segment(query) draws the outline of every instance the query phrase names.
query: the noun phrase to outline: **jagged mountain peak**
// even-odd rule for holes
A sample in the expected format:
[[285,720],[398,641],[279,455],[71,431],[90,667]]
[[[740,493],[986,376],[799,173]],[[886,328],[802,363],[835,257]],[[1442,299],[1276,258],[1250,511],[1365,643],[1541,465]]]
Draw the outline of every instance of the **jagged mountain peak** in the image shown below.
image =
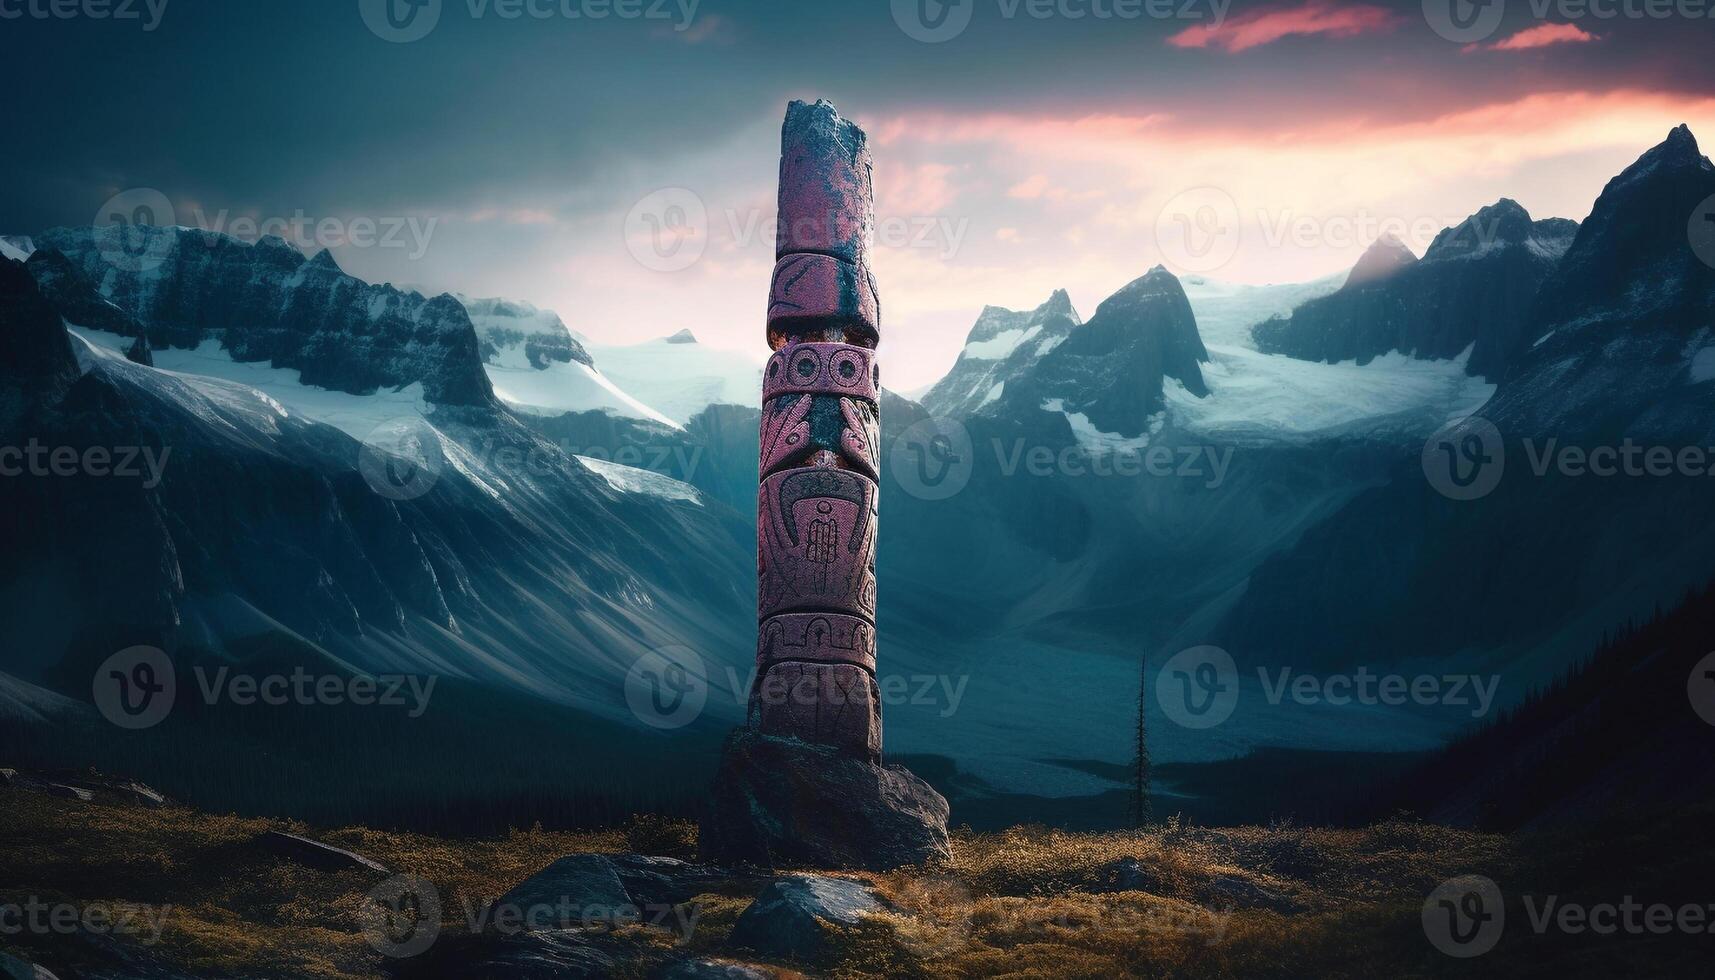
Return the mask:
[[1563,346],[1594,342],[1581,338],[1621,331],[1631,342],[1642,343],[1643,335],[1662,333],[1664,345],[1676,344],[1675,331],[1706,327],[1708,305],[1715,296],[1715,271],[1698,256],[1688,237],[1688,225],[1703,201],[1715,193],[1715,168],[1700,152],[1688,127],[1681,125],[1607,183],[1540,296],[1534,335],[1554,340],[1542,348],[1543,357],[1557,356]]
[[1144,437],[1159,425],[1165,379],[1177,379],[1191,394],[1204,398],[1209,392],[1199,365],[1210,360],[1188,299],[1177,277],[1159,265],[1106,298],[1088,321],[1070,330],[1063,342],[1020,371],[991,399],[999,402],[995,410],[1022,419],[1043,411],[1064,413],[1082,441],[1092,431],[1102,434],[1097,441],[1116,436],[1126,439]]
[[1419,259],[1411,249],[1393,233],[1385,232],[1368,247],[1350,271],[1344,285],[1347,288],[1387,279],[1402,269],[1415,264]]
[[314,255],[309,261],[309,265],[343,274],[343,271],[329,249],[323,248]]
[[[1124,315],[1144,325],[1155,322],[1148,318],[1140,318],[1136,315],[1153,304],[1166,303],[1173,308],[1174,319],[1181,319],[1191,324],[1191,334],[1196,332],[1188,298],[1177,276],[1158,263],[1143,275],[1131,281],[1099,304],[1091,323],[1104,316]],[[1199,337],[1196,346],[1201,353],[1199,360],[1208,361]]]
[[1610,192],[1623,189],[1629,185],[1664,174],[1693,171],[1710,172],[1715,169],[1701,152],[1697,140],[1687,125],[1683,123],[1673,129],[1663,141],[1643,153],[1637,160],[1609,182],[1603,193],[1604,199]]
[[1437,261],[1483,254],[1495,247],[1526,243],[1532,236],[1533,220],[1527,210],[1510,198],[1502,198],[1493,204],[1484,206],[1461,222],[1439,232],[1423,256],[1423,261]]
[[1045,301],[1032,310],[1021,311],[993,305],[985,305],[967,335],[966,342],[953,369],[922,396],[922,404],[936,415],[953,416],[969,414],[996,402],[1007,386],[1062,342],[1082,322],[1065,289],[1055,289]]
[[[90,283],[99,283],[100,296],[135,316],[148,331],[153,349],[193,348],[214,337],[235,361],[267,361],[274,367],[298,369],[302,383],[360,395],[421,382],[426,400],[448,405],[494,406],[493,388],[484,373],[478,339],[465,309],[448,294],[430,299],[348,276],[324,251],[312,260],[279,236],[265,236],[254,242],[191,227],[117,226],[56,228],[37,236],[40,246],[60,249]],[[115,247],[132,261],[114,261]]]
[[664,338],[664,342],[670,344],[694,344],[698,343],[697,339],[690,329],[686,328]]

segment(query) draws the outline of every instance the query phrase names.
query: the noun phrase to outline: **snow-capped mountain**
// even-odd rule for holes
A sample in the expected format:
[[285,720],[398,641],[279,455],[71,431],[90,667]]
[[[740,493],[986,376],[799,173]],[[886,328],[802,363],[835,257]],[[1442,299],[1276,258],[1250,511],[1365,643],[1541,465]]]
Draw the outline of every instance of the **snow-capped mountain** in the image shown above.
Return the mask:
[[994,403],[993,411],[1015,417],[1037,410],[1064,414],[1075,430],[1091,433],[1093,438],[1135,439],[1158,427],[1165,383],[1170,379],[1198,398],[1208,394],[1200,366],[1210,360],[1185,293],[1176,277],[1159,265],[1103,301],[1089,321],[1068,330],[1063,340],[1044,353],[1032,366],[1016,375]]
[[[1492,398],[1444,451],[1427,446],[1424,457],[1401,461],[1383,484],[1363,492],[1292,548],[1262,563],[1222,627],[1219,643],[1281,662],[1346,661],[1383,649],[1400,658],[1442,658],[1504,665],[1516,696],[1585,653],[1615,624],[1648,618],[1652,609],[1715,577],[1715,500],[1702,462],[1715,439],[1715,271],[1694,252],[1686,227],[1715,189],[1715,168],[1700,154],[1689,130],[1681,126],[1608,184],[1534,303],[1523,333],[1527,341]],[[1493,480],[1492,489],[1469,500],[1453,500],[1434,489],[1439,474],[1472,482],[1478,473]]]
[[68,322],[127,337],[141,337],[145,332],[144,326],[130,313],[103,297],[76,266],[55,248],[43,248],[32,252],[25,264],[40,290]]
[[484,367],[497,397],[510,408],[531,416],[550,418],[593,411],[618,418],[675,427],[678,423],[613,382],[597,365],[587,349],[554,311],[541,309],[526,302],[501,298],[474,298],[458,295],[469,314],[481,344]]
[[1030,311],[1015,311],[996,306],[985,306],[968,334],[966,343],[951,371],[922,394],[918,401],[934,415],[953,417],[967,415],[999,399],[1008,381],[1029,369],[1062,342],[1081,321],[1065,290],[1057,290],[1042,304]]
[[226,235],[186,228],[108,226],[55,229],[34,238],[37,249],[56,248],[110,301],[143,322],[154,348],[198,348],[211,341],[239,362],[260,362],[300,371],[305,384],[361,395],[420,383],[426,401],[448,405],[492,406],[494,394],[483,368],[476,334],[464,307],[449,294],[428,298],[385,285],[374,285],[345,274],[326,249],[309,259],[282,238],[267,236],[252,245]]
[[35,249],[33,239],[26,235],[0,235],[0,258],[6,258],[18,261],[25,261]]
[[1342,289],[1254,326],[1256,347],[1264,352],[1332,363],[1355,359],[1360,365],[1393,350],[1419,358],[1452,359],[1469,352],[1466,368],[1471,373],[1497,381],[1524,344],[1531,302],[1571,241],[1575,223],[1564,219],[1533,220],[1515,201],[1503,199],[1438,234],[1420,261],[1410,261],[1409,251],[1395,241],[1379,240],[1359,260]]
[[543,310],[527,302],[496,297],[478,298],[455,294],[468,313],[482,343],[485,361],[491,360],[501,352],[520,347],[529,366],[541,370],[555,362],[566,363],[575,361],[593,367],[594,361],[557,314],[551,310]]
[[[6,356],[0,359],[0,444],[66,447],[139,447],[149,464],[135,478],[91,473],[0,481],[8,554],[0,589],[14,639],[3,670],[24,684],[87,686],[93,665],[117,649],[140,643],[236,661],[257,648],[323,658],[348,670],[428,673],[564,705],[586,716],[641,728],[623,696],[626,671],[651,648],[693,644],[723,690],[726,664],[742,670],[751,658],[752,580],[745,519],[678,481],[625,466],[567,455],[497,405],[395,404],[387,396],[313,388],[262,361],[240,366],[277,373],[274,389],[292,402],[233,380],[131,363],[108,344],[119,335],[70,329],[21,263],[0,259],[0,313]],[[411,462],[426,483],[389,483],[398,468],[375,470],[394,443],[359,440],[315,417],[325,410],[358,431],[375,418],[391,416],[417,436]],[[743,698],[721,695],[705,711],[712,732],[736,718]],[[195,353],[168,347],[165,360]]]
[[624,391],[681,426],[710,405],[754,406],[760,397],[762,369],[767,351],[759,342],[756,351],[736,351],[710,347],[698,341],[688,329],[672,335],[640,344],[612,346],[592,343],[587,346],[602,374]]

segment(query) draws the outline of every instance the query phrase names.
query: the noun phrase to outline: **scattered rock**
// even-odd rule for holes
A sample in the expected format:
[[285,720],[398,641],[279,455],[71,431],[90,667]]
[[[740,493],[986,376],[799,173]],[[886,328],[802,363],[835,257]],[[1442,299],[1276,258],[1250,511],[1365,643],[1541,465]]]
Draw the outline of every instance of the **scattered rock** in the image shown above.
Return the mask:
[[[612,921],[617,910],[629,910],[634,907],[633,899],[621,881],[614,861],[606,855],[578,854],[561,858],[512,888],[496,904],[496,914],[523,915],[527,929],[564,929]],[[673,859],[653,859],[666,862]]]
[[427,954],[404,961],[395,968],[394,976],[401,978],[432,978],[455,977],[465,980],[577,980],[581,978],[604,978],[613,976],[618,965],[613,957],[592,945],[584,935],[575,931],[549,930],[501,936],[489,934],[449,939],[444,937]]
[[1198,899],[1202,904],[1227,909],[1265,909],[1287,914],[1302,911],[1302,906],[1298,901],[1283,893],[1244,879],[1228,876],[1218,876],[1198,890]]
[[[0,978],[7,980],[57,980],[56,976],[45,968],[0,951]],[[708,976],[717,976],[715,973]]]
[[0,769],[0,786],[6,786],[12,784],[18,772],[13,769]]
[[672,858],[630,854],[608,855],[623,886],[634,902],[643,907],[679,904],[705,893],[725,891],[750,885],[752,892],[766,880],[765,876],[742,870],[690,863]]
[[93,802],[94,795],[91,791],[61,783],[46,783],[45,792],[54,796],[85,802]]
[[128,360],[141,365],[153,367],[154,361],[151,348],[145,334],[139,334],[132,344],[127,349],[125,355]]
[[1108,893],[1132,891],[1166,894],[1165,884],[1156,870],[1133,857],[1125,857],[1097,869],[1097,883],[1089,890],[1093,893]]
[[732,945],[753,949],[766,955],[796,957],[808,960],[817,958],[824,950],[831,928],[857,926],[866,915],[882,910],[882,906],[868,887],[856,881],[817,875],[798,875],[780,879],[770,884],[740,916],[731,935]]
[[167,801],[163,794],[144,784],[133,781],[128,781],[111,787],[112,791],[124,798],[129,802],[151,808],[158,808],[166,805]]
[[382,874],[390,873],[386,867],[371,859],[355,853],[297,835],[278,831],[269,831],[257,838],[257,842],[266,850],[299,863],[324,870],[336,871],[354,869],[367,870]]
[[732,961],[709,959],[693,959],[673,962],[657,974],[658,980],[776,980],[781,974],[771,968]]
[[739,729],[727,742],[710,810],[699,837],[705,859],[772,867],[776,862],[797,866],[883,870],[951,858],[946,829],[949,807],[944,797],[904,767],[876,765],[845,755],[833,748]]

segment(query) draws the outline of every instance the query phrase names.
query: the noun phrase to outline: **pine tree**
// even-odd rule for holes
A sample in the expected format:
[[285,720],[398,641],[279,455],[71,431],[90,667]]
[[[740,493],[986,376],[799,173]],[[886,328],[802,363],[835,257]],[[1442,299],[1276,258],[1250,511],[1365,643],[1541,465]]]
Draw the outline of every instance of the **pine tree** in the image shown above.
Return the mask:
[[1140,661],[1139,689],[1136,720],[1132,812],[1134,827],[1141,827],[1151,823],[1153,818],[1149,787],[1151,763],[1147,743],[1145,708],[1147,697],[1147,661]]

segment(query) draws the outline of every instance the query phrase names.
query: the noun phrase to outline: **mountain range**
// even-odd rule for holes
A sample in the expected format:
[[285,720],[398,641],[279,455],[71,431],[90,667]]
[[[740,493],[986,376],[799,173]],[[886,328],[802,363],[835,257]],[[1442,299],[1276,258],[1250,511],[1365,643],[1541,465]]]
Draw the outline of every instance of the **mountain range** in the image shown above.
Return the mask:
[[[1715,576],[1707,486],[1689,477],[1602,480],[1534,469],[1543,445],[1715,446],[1715,272],[1687,247],[1686,219],[1715,189],[1715,173],[1683,126],[1608,184],[1585,221],[1537,220],[1506,198],[1439,235],[1420,260],[1394,240],[1379,240],[1345,277],[1272,287],[1235,287],[1151,269],[1080,317],[1063,290],[1028,312],[984,307],[954,368],[916,402],[884,392],[880,636],[884,674],[941,681],[940,694],[887,705],[889,754],[944,760],[939,785],[972,820],[1028,795],[1108,804],[1129,754],[1140,657],[1154,669],[1180,649],[1216,643],[1249,668],[1494,671],[1509,702],[1560,673],[1612,626]],[[406,291],[349,277],[329,255],[187,229],[56,229],[6,240],[0,263],[0,444],[171,448],[157,484],[89,477],[0,482],[14,553],[0,591],[21,639],[1,679],[16,715],[46,717],[87,695],[89,670],[113,649],[146,642],[207,662],[302,655],[349,671],[421,671],[566,712],[551,724],[586,752],[595,733],[635,748],[697,743],[699,759],[740,715],[751,642],[759,361],[703,347],[688,331],[629,348],[589,344],[553,313],[519,301]],[[1158,761],[1210,761],[1268,746],[1361,750],[1435,749],[1472,720],[1447,710],[1270,705],[1246,674],[1242,710],[1217,730],[1191,731],[1151,717]],[[626,673],[652,651],[679,645],[698,651],[710,706],[683,731],[656,732],[626,704]],[[1457,450],[1480,423],[1497,431],[1506,474],[1480,499],[1452,499],[1433,472],[1438,431],[1453,422]],[[408,427],[436,480],[403,500],[362,468],[378,429]],[[926,456],[924,424],[963,434],[946,457]],[[944,497],[927,482],[930,464],[953,467],[964,488]]]

